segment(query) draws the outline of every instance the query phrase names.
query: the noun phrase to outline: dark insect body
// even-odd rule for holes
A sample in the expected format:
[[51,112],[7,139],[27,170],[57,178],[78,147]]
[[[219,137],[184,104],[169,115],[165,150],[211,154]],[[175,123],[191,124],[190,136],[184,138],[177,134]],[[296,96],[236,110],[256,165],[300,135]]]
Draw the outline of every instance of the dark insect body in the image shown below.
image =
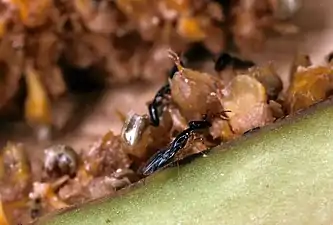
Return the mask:
[[223,70],[228,66],[232,64],[233,59],[230,54],[226,53],[222,53],[217,59],[215,65],[215,70],[218,71],[218,72]]
[[242,60],[238,58],[234,58],[234,60],[233,65],[235,69],[247,69],[252,67],[255,66],[255,63],[251,61],[247,60]]
[[205,119],[201,121],[190,121],[188,124],[190,129],[194,130],[198,129],[202,129],[207,128],[212,126],[212,124],[208,121]]
[[164,167],[173,156],[175,154],[171,154],[174,153],[169,150],[171,149],[164,149],[166,150],[161,150],[156,154],[152,157],[142,170],[142,174],[145,176],[147,176],[151,174],[161,168]]
[[163,104],[163,99],[165,99],[167,95],[170,95],[171,93],[170,85],[168,84],[165,85],[159,89],[155,96],[153,100],[148,106],[149,118],[150,116],[151,125],[155,126],[155,127],[159,126],[160,122],[160,114],[161,109],[160,108]]
[[[160,125],[161,108],[163,105],[163,99],[167,98],[165,97],[171,94],[170,84],[167,84],[163,86],[157,91],[157,92],[152,102],[148,106],[148,111],[151,123],[151,125],[156,127]],[[170,71],[169,74],[169,78],[172,79],[174,75],[178,70],[178,69],[177,65],[174,65]],[[181,60],[180,62],[183,67],[184,65],[184,64]]]
[[158,127],[160,123],[158,108],[158,105],[154,104],[154,102],[153,102],[148,105],[148,111],[150,120],[150,124],[153,126]]
[[[172,79],[173,78],[175,73],[178,72],[178,68],[177,65],[174,65],[170,71],[169,72],[169,78]],[[180,61],[180,65],[184,67],[184,62],[182,61]]]
[[171,93],[170,85],[168,84],[165,85],[159,89],[154,98],[154,102],[161,102],[166,95],[170,95]]
[[205,120],[201,120],[203,121],[190,121],[188,125],[190,127],[183,131],[179,134],[177,136],[171,143],[169,147],[160,151],[152,157],[142,171],[142,174],[146,176],[153,173],[154,172],[163,167],[169,163],[170,163],[175,154],[183,148],[185,147],[190,137],[193,133],[203,129],[205,129],[209,128],[212,124]]
[[215,65],[215,69],[218,73],[219,72],[223,70],[227,67],[230,66],[235,69],[247,69],[251,67],[255,66],[255,63],[251,61],[247,60],[243,60],[236,57],[234,57],[227,53],[222,53],[217,59]]
[[178,70],[177,66],[175,64],[169,72],[169,78],[172,79],[174,75]]

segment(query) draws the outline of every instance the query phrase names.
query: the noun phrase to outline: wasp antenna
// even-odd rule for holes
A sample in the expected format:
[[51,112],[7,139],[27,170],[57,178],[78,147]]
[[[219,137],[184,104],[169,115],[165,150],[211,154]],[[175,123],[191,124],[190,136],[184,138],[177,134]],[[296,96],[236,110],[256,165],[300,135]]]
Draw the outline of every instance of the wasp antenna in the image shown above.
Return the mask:
[[174,62],[177,67],[178,71],[182,71],[184,69],[181,62],[180,58],[177,54],[176,52],[175,52],[171,49],[169,49],[168,52],[169,59],[170,57]]

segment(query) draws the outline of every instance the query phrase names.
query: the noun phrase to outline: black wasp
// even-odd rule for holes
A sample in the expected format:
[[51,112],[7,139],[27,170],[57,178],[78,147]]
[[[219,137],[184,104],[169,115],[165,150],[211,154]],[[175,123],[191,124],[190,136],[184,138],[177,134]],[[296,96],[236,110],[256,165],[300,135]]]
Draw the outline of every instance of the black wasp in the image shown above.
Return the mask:
[[175,154],[180,150],[185,147],[191,135],[195,132],[197,132],[203,129],[206,129],[212,126],[212,124],[204,118],[204,120],[200,121],[190,121],[188,124],[189,127],[176,136],[176,137],[171,143],[168,148],[161,150],[150,159],[146,165],[142,170],[142,174],[146,176],[151,174],[161,168],[170,163]]
[[[155,127],[159,126],[160,122],[160,117],[162,113],[163,104],[163,100],[167,98],[171,93],[170,85],[168,82],[167,84],[161,87],[157,92],[152,102],[148,105],[148,109],[151,125],[155,126]],[[171,79],[172,79],[174,75],[178,70],[177,66],[175,64],[171,70],[170,70],[168,75],[170,80]],[[181,60],[181,65],[184,66],[184,64]]]
[[171,91],[170,86],[168,83],[161,88],[159,89],[154,98],[152,102],[148,105],[148,109],[150,121],[153,126],[159,126],[160,120],[161,110],[162,112],[163,101],[166,97],[167,96],[171,94]]
[[255,63],[251,61],[247,60],[243,60],[233,56],[227,53],[223,53],[221,54],[220,54],[215,63],[215,69],[218,73],[219,72],[223,70],[228,66],[230,66],[235,69],[247,69],[251,67],[255,66]]

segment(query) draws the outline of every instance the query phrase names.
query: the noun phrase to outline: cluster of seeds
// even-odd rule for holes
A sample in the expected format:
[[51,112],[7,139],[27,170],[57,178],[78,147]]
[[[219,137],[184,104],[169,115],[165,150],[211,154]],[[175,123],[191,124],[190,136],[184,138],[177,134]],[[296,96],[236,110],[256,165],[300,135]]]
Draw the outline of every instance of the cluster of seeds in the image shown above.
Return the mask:
[[30,220],[51,211],[89,200],[109,195],[135,182],[180,159],[226,142],[234,140],[248,132],[270,124],[279,119],[315,104],[331,95],[333,88],[333,68],[330,56],[325,65],[312,65],[310,56],[302,55],[297,56],[292,64],[290,82],[284,93],[282,82],[272,63],[260,66],[248,60],[244,60],[224,52],[214,59],[212,66],[214,73],[201,72],[187,67],[188,61],[184,55],[180,56],[169,50],[169,56],[175,65],[169,74],[167,83],[161,87],[151,101],[147,103],[147,114],[141,115],[130,112],[124,122],[122,132],[117,135],[110,130],[96,143],[80,152],[66,145],[55,145],[46,149],[42,165],[37,169],[38,163],[32,160],[26,152],[23,144],[8,143],[1,154],[0,163],[0,189],[3,212],[2,217],[9,221],[17,222]]

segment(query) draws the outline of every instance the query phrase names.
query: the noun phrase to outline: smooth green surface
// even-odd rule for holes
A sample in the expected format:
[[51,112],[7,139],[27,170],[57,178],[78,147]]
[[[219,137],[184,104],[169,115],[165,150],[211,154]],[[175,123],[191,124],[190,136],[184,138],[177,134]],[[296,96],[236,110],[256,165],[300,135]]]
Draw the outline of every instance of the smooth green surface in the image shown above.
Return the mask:
[[221,151],[219,147],[215,149],[206,157],[200,157],[193,162],[179,168],[173,168],[165,170],[151,177],[146,184],[122,196],[97,203],[91,203],[83,207],[55,216],[47,216],[35,224],[60,225],[94,225],[111,224],[142,225],[177,224],[187,225],[202,224],[206,225],[215,224],[241,225],[250,224],[333,224],[333,107],[324,104],[308,115],[272,129],[271,131],[263,130],[228,147],[227,151]]

